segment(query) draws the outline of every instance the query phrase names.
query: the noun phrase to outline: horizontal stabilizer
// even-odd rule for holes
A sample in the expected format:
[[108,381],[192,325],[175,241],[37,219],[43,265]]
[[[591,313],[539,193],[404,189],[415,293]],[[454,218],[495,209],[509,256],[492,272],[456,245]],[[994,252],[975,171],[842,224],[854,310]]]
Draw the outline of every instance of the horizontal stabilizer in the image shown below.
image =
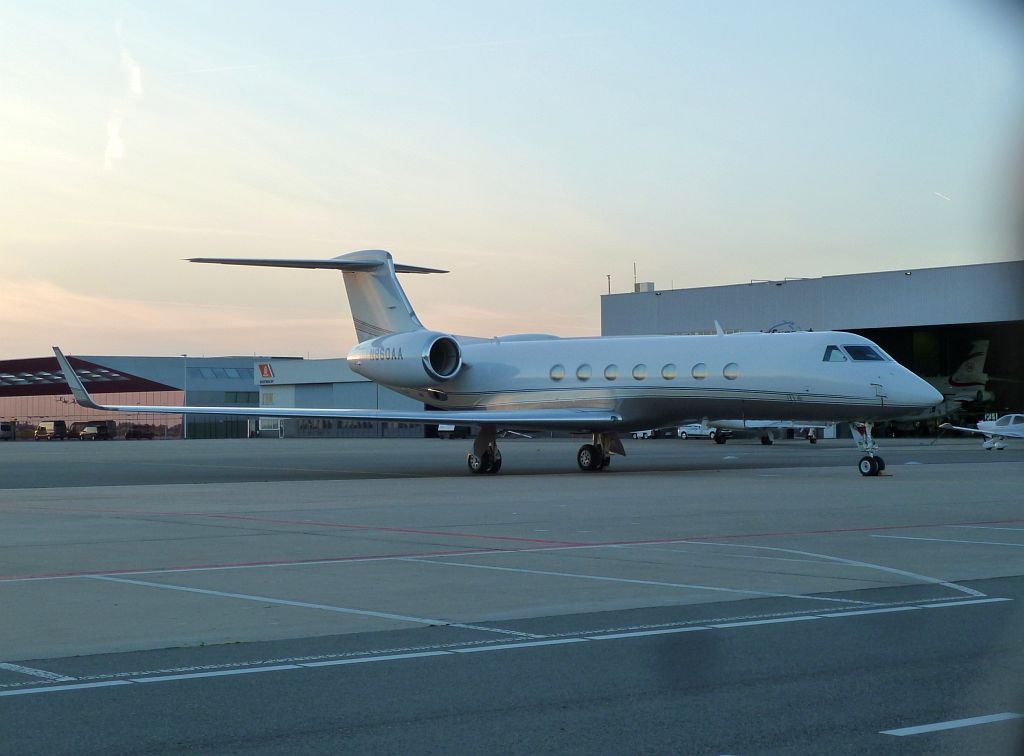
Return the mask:
[[[314,269],[330,269],[342,271],[371,271],[385,265],[388,258],[382,256],[378,259],[358,259],[366,253],[383,251],[365,250],[361,252],[352,253],[329,259],[275,259],[253,258],[188,258],[188,262],[251,266]],[[449,271],[395,263],[394,268],[397,273],[445,273]]]

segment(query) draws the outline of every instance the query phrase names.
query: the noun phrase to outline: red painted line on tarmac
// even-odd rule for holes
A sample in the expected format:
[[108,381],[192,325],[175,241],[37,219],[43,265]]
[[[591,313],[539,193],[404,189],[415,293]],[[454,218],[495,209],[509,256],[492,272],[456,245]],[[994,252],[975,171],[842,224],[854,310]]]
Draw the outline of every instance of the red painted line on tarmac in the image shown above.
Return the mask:
[[[539,544],[538,548],[508,548],[504,549],[483,547],[471,549],[362,555],[291,560],[278,560],[117,569],[113,570],[92,570],[0,576],[0,582],[53,578],[65,578],[138,573],[158,573],[206,569],[207,570],[268,566],[296,565],[337,562],[383,560],[416,557],[446,556],[531,551],[668,543],[687,541],[729,540],[792,536],[823,535],[946,527],[960,525],[992,525],[1024,523],[1024,519],[989,520],[952,523],[910,524],[886,526],[790,531],[778,531],[736,534],[677,536],[648,539],[582,542],[560,541],[503,536],[349,525],[311,521],[274,520],[237,515],[213,515],[201,513],[168,512],[156,513],[132,512],[121,510],[103,510],[125,514],[154,514],[229,519],[252,519],[273,522],[343,528],[515,541]],[[54,508],[37,507],[54,511],[98,511],[94,510],[65,510]]]
[[477,548],[453,550],[346,556],[342,557],[327,557],[291,560],[274,560],[247,562],[200,564],[172,566],[128,568],[105,570],[94,569],[90,570],[31,574],[8,576],[0,576],[0,582],[6,582],[55,578],[65,578],[150,573],[155,574],[194,570],[209,570],[269,566],[301,566],[305,564],[383,560],[419,557],[452,556],[496,552],[501,553],[508,550],[500,549]]
[[369,530],[383,532],[410,533],[415,534],[520,542],[543,544],[557,546],[580,546],[593,545],[588,542],[555,540],[523,537],[470,533],[454,531],[444,531],[337,523],[321,521],[276,519],[253,516],[221,514],[210,514],[202,516],[212,519],[223,519],[262,522],[268,523],[357,530]]
[[680,541],[730,540],[769,537],[821,535],[898,530],[980,525],[1013,524],[1024,523],[1024,519],[1010,519],[1006,520],[964,522],[960,523],[914,524],[851,528],[842,528],[798,531],[781,531],[737,534],[645,539],[597,543],[592,545],[639,545],[649,543],[653,544]]

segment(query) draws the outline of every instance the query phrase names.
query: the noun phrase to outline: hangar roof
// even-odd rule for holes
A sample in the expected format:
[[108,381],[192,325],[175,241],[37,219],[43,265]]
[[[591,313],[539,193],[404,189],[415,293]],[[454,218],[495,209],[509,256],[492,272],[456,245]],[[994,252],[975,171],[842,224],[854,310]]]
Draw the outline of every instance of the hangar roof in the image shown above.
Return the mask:
[[786,279],[720,286],[607,295],[601,297],[602,336],[667,333],[715,333],[714,320],[718,320],[726,330],[759,331],[789,321],[796,329],[845,330],[990,322],[1024,321],[1024,261],[878,272],[805,279]]

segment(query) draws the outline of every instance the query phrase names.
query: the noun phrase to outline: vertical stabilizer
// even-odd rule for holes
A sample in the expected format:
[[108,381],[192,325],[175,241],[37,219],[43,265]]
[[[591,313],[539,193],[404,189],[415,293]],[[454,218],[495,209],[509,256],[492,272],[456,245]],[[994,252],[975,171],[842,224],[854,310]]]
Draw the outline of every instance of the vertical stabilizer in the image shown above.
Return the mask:
[[951,387],[958,389],[972,388],[976,390],[984,390],[988,377],[984,369],[989,344],[989,340],[977,340],[972,342],[970,352],[965,360],[950,378],[949,382]]
[[348,254],[335,259],[341,261],[377,263],[365,269],[344,269],[343,274],[353,320],[359,342],[390,334],[424,329],[424,327],[416,315],[398,280],[394,263],[391,254],[382,250],[367,250]]

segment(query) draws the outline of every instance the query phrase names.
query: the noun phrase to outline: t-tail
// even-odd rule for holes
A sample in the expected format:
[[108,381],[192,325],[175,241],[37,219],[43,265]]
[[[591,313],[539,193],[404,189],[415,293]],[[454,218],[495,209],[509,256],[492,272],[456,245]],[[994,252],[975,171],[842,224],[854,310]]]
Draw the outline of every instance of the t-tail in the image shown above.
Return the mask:
[[390,253],[383,250],[361,250],[326,260],[288,259],[189,258],[190,262],[253,266],[340,270],[343,275],[357,337],[360,342],[387,335],[424,329],[397,278],[397,273],[445,273],[449,271],[394,263]]
[[977,340],[972,342],[970,351],[966,359],[949,379],[950,386],[956,389],[969,389],[979,393],[984,391],[988,378],[984,370],[989,344],[989,340]]

